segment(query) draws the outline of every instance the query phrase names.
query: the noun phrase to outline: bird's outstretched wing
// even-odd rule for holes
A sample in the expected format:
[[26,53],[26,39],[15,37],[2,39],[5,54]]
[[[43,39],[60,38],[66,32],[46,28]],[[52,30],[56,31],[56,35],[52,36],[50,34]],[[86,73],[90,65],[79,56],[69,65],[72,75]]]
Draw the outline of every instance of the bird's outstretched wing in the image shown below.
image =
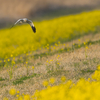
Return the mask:
[[18,23],[28,23],[31,27],[34,33],[36,32],[36,29],[32,21],[27,19],[28,18],[25,18],[17,20],[13,26],[11,28]]
[[36,29],[32,21],[31,20],[27,20],[27,23],[30,24],[31,27],[34,33],[36,32]]
[[36,30],[35,26],[31,26],[34,33],[36,32]]
[[17,20],[13,26],[11,28],[18,23],[19,23],[23,20],[22,19],[18,19],[20,20]]

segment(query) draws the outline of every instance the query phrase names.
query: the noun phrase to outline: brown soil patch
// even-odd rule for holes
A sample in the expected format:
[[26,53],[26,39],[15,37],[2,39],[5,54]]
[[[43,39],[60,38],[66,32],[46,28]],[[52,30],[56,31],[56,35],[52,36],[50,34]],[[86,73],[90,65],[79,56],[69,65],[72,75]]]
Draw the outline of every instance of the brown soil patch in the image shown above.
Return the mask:
[[[20,91],[20,93],[31,94],[33,94],[35,90],[39,90],[44,89],[42,82],[45,80],[49,80],[51,76],[52,78],[53,76],[56,80],[55,86],[61,82],[60,79],[62,75],[66,76],[67,80],[71,80],[75,83],[79,79],[82,77],[86,78],[87,80],[96,69],[98,64],[99,64],[100,58],[100,45],[98,44],[94,44],[96,45],[91,45],[88,47],[89,49],[84,48],[76,49],[72,52],[73,51],[61,53],[57,53],[53,55],[48,55],[47,57],[37,58],[39,59],[34,59],[30,57],[28,57],[28,68],[29,76],[35,73],[37,74],[35,77],[29,78],[23,81],[23,83],[15,85],[14,86],[13,81],[17,81],[15,80],[18,79],[27,75],[27,68],[25,64],[23,63],[16,64],[17,68],[15,66],[13,69],[13,77],[10,81],[8,72],[11,68],[11,66],[8,68],[4,68],[0,70],[0,77],[4,78],[6,80],[0,81],[0,99],[3,97],[7,96],[11,98],[8,93],[9,89],[13,87]],[[93,36],[91,35],[85,36],[81,38],[80,39],[81,44],[82,42],[86,42],[87,39],[91,40],[92,39],[94,41],[99,40],[99,34],[97,34]],[[63,45],[58,47],[60,48],[68,46],[66,44],[68,44],[69,44],[70,47],[73,42],[75,42],[73,43],[79,43],[79,41],[77,40],[72,40],[74,41],[72,42],[68,42]],[[32,70],[32,66],[35,66],[34,71]],[[41,51],[38,52],[41,53]],[[86,56],[87,54],[87,58]],[[95,38],[92,38],[93,37]]]

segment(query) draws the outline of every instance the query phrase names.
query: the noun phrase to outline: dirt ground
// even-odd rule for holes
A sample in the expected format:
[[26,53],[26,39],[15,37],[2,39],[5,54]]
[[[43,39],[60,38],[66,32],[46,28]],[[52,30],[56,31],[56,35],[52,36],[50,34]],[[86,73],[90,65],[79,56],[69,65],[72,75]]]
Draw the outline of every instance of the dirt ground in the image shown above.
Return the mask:
[[[88,49],[81,47],[80,49],[76,49],[72,52],[56,53],[53,55],[48,55],[48,56],[36,59],[34,59],[30,57],[28,59],[28,68],[29,72],[28,75],[30,76],[34,73],[36,73],[36,76],[29,78],[23,81],[24,82],[16,85],[13,84],[13,82],[22,77],[26,76],[27,70],[26,65],[23,63],[19,63],[15,65],[18,67],[14,67],[13,70],[13,77],[10,81],[8,72],[11,68],[11,66],[7,68],[4,68],[0,70],[0,77],[1,77],[6,80],[4,80],[0,81],[0,96],[0,100],[2,100],[1,98],[7,96],[9,97],[8,91],[12,88],[15,88],[21,92],[19,93],[32,94],[33,94],[35,90],[39,90],[44,89],[42,83],[44,80],[48,80],[52,77],[53,77],[57,80],[56,81],[54,85],[56,84],[56,85],[60,83],[60,80],[61,76],[66,76],[67,80],[71,80],[75,83],[76,83],[78,79],[82,78],[82,77],[86,79],[91,78],[91,74],[96,70],[97,66],[100,62],[100,45],[98,42],[97,44],[93,45],[95,44],[89,46]],[[95,41],[100,39],[100,35],[99,33],[93,36],[91,33],[90,35],[81,37],[80,40],[74,40],[70,42],[65,43],[64,47],[63,45],[59,46],[59,48],[63,48],[69,45],[70,47],[72,44],[73,43],[80,43],[85,42],[89,40]],[[34,71],[32,70],[32,66],[34,66]],[[40,50],[39,53],[41,53]],[[87,54],[87,58],[86,56]]]

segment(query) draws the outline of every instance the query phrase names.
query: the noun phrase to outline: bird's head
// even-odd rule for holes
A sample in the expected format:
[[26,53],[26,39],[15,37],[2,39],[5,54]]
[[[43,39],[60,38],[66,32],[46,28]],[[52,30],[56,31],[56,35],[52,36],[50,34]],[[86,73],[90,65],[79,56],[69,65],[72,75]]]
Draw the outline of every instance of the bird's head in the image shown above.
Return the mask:
[[24,20],[25,23],[27,20],[27,18],[22,19]]

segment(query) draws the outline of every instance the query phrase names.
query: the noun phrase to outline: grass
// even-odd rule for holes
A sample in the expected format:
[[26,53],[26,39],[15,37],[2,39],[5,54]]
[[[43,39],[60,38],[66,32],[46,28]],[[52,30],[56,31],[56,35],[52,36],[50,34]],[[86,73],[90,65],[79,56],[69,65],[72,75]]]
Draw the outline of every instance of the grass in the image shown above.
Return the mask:
[[[74,51],[74,49],[77,49],[91,45],[100,44],[100,40],[96,40],[98,41],[87,41],[85,45],[83,44],[85,43],[79,44],[81,45],[77,44],[72,45],[72,47],[66,47],[62,49],[64,50],[60,49],[59,49],[53,52],[47,52],[49,51],[42,53],[31,55],[27,56],[32,58],[33,55],[33,59],[37,59],[40,58],[41,59],[43,57],[47,57],[49,54],[50,56],[58,53],[61,54],[59,53],[70,52]],[[7,65],[5,64],[7,63],[3,61],[1,63],[0,62],[1,66]],[[22,58],[21,60],[19,59],[15,62],[17,63],[21,63],[22,62]],[[23,63],[27,62],[26,61],[25,56],[27,55],[23,56]],[[9,60],[11,61],[6,64],[11,65],[12,61],[11,63],[12,60]],[[41,63],[37,63],[37,65],[41,65]],[[95,59],[94,60],[95,62]]]
[[83,61],[84,66],[85,65],[89,65],[88,61]]
[[1,77],[0,78],[0,81],[3,81],[6,80]]
[[[13,86],[18,87],[16,86],[20,87],[20,91],[23,91],[24,89],[24,94],[28,89],[29,92],[29,90],[28,88],[30,87],[34,86],[34,89],[37,89],[36,84],[40,84],[39,87],[40,90],[43,89],[42,82],[43,80],[47,80],[51,77],[54,77],[57,82],[53,84],[56,85],[60,83],[59,77],[60,78],[62,76],[66,76],[67,80],[71,80],[75,81],[75,83],[82,77],[86,77],[84,78],[88,79],[90,75],[94,73],[96,68],[92,69],[94,67],[96,67],[96,65],[100,59],[99,59],[95,57],[92,58],[88,55],[88,57],[83,59],[81,56],[82,61],[78,60],[79,61],[74,61],[77,60],[77,55],[81,52],[81,49],[85,51],[86,48],[84,47],[88,46],[88,48],[93,47],[92,48],[87,50],[87,54],[88,54],[89,50],[93,51],[93,50],[95,47],[95,45],[99,45],[100,40],[95,40],[97,41],[87,41],[84,45],[84,42],[79,44],[75,44],[70,47],[66,47],[66,45],[63,50],[59,52],[59,49],[55,50],[54,52],[52,51],[48,51],[48,49],[45,53],[47,54],[41,56],[42,53],[38,51],[39,54],[36,54],[36,58],[35,58],[35,54],[33,55],[27,55],[27,56],[25,55],[26,58],[24,62],[23,60],[23,64],[25,64],[27,60],[27,65],[28,66],[32,66],[33,64],[35,67],[34,72],[29,75],[23,76],[19,78],[17,77],[16,79],[14,78],[10,81],[6,79],[5,78],[4,82],[8,82],[4,85],[5,84],[1,83],[1,89],[5,88],[10,85],[8,84],[13,84]],[[18,61],[16,59],[15,63],[16,64],[12,67],[16,66],[16,65],[22,67],[20,70],[22,75],[23,72],[22,71],[25,71],[22,68],[25,67],[26,67],[26,65],[24,66],[25,65],[20,66],[19,60]],[[46,71],[42,72],[46,67],[46,63],[48,68]],[[76,56],[72,58],[71,57],[75,51],[75,53]],[[13,70],[13,74],[19,69],[19,68],[20,67],[16,68],[15,72]],[[29,87],[28,87],[26,91],[24,88],[26,86],[27,86],[28,83]],[[66,56],[65,53],[70,54],[70,56]],[[31,70],[30,67],[28,68],[30,74]],[[21,58],[20,62],[24,59],[25,58]],[[36,70],[40,71],[41,72],[36,72]],[[54,58],[54,57],[56,54],[57,56]],[[68,58],[70,59],[68,63]],[[45,59],[45,61],[44,61],[41,60]],[[43,69],[40,68],[43,66]],[[85,55],[84,51],[83,54]],[[47,73],[43,73],[46,72],[47,70]],[[19,58],[21,57],[18,57],[18,60]],[[48,59],[48,62],[45,62],[47,61]],[[5,67],[4,67],[5,69],[7,68]],[[53,86],[52,83],[51,86]],[[33,56],[34,56],[34,58],[32,57]],[[11,59],[10,61],[12,62]],[[9,66],[10,62],[8,65]],[[47,84],[46,82],[45,85]],[[60,46],[62,46],[61,44]],[[59,47],[58,45],[57,47]],[[24,57],[23,55],[22,57]],[[52,56],[53,58],[51,58]],[[62,57],[62,61],[61,59]],[[32,59],[32,63],[31,61]],[[87,63],[88,61],[88,65]],[[35,78],[35,82],[34,80]],[[31,93],[33,93],[32,91]],[[80,49],[80,52],[79,51]],[[63,54],[65,55],[62,55]],[[34,74],[35,73],[37,74]]]
[[[85,81],[92,77],[91,74],[95,74],[91,80],[92,81],[94,80],[92,79],[99,80],[99,67],[97,71],[95,71],[98,65],[100,60],[99,55],[100,57],[100,39],[100,35],[96,30],[94,31],[89,31],[85,33],[83,30],[81,35],[79,34],[82,32],[78,31],[82,29],[79,29],[77,32],[75,31],[76,27],[74,25],[73,30],[75,33],[75,35],[70,34],[68,38],[67,36],[66,39],[66,43],[64,39],[64,41],[59,41],[54,39],[55,41],[54,43],[52,39],[50,43],[49,39],[47,43],[44,47],[40,47],[45,43],[41,44],[41,36],[40,36],[38,41],[39,41],[41,45],[38,49],[39,50],[34,50],[29,48],[29,51],[26,50],[21,53],[17,54],[16,58],[14,55],[15,52],[9,56],[0,59],[0,68],[1,66],[0,73],[0,83],[0,94],[4,95],[3,96],[3,97],[7,97],[14,100],[15,98],[19,98],[22,94],[22,93],[26,94],[27,92],[27,97],[29,93],[31,95],[35,93],[35,90],[39,90],[44,91],[43,89],[51,89],[56,85],[58,86],[57,91],[58,89],[60,84],[64,84],[68,81],[68,84],[65,86],[68,87],[70,83],[71,85],[72,86],[74,86],[74,84],[78,84],[78,81],[80,81],[79,87],[81,84],[84,89],[83,84],[84,83],[85,85]],[[76,16],[77,17],[70,16],[70,23],[72,20],[73,26],[80,18],[80,16],[85,15],[83,12],[82,15],[80,14]],[[18,89],[21,93],[18,94],[17,92],[14,96],[15,90],[12,88],[14,88]],[[94,11],[88,14],[90,14],[89,16],[93,13],[97,14],[98,11]],[[40,22],[43,23],[52,23],[48,21],[43,21],[45,22]],[[13,89],[11,90],[8,95],[6,91],[9,91],[9,89]],[[92,28],[99,23],[97,21],[96,24],[90,29],[94,29]],[[50,21],[55,21],[55,25],[57,24],[55,20],[57,20],[55,19]],[[70,82],[69,80],[73,80],[72,84]],[[44,27],[48,30],[49,30],[47,26]],[[58,18],[59,22],[62,19]],[[76,89],[72,91],[78,90],[75,88],[71,89]],[[76,17],[76,20],[72,18]],[[91,23],[92,17],[90,21],[89,23]],[[59,37],[61,36],[58,34],[58,38]],[[81,79],[83,76],[84,80]],[[30,43],[31,42],[29,40],[28,43]],[[41,91],[39,95],[42,94]],[[12,97],[9,95],[14,95]],[[67,41],[67,38],[70,39]],[[32,44],[34,42],[32,41],[31,41]],[[83,18],[87,18],[87,16]],[[62,92],[60,94],[64,92],[62,90]],[[65,18],[66,20],[66,17],[62,17]],[[15,29],[11,30],[14,31]],[[66,33],[65,31],[62,32]],[[69,92],[71,88],[71,87],[70,87]],[[44,96],[46,93],[45,91]],[[92,34],[89,33],[92,32]],[[28,46],[28,44],[25,45]],[[26,95],[24,95],[22,96],[26,96]],[[51,34],[52,36],[52,31]],[[80,38],[77,37],[79,36]],[[22,39],[23,40],[24,36]],[[25,40],[23,43],[24,44]],[[52,91],[55,93],[53,90]],[[1,92],[3,91],[4,93]]]
[[[76,42],[73,46],[72,44],[72,47],[66,47],[62,49],[63,48],[53,51],[55,52],[51,51],[47,51],[42,53],[31,55],[27,55],[26,57],[26,53],[23,57],[20,57],[23,59],[19,59],[19,57],[16,58],[18,59],[14,62],[17,64],[21,63],[25,64],[27,60],[29,58],[32,58],[32,56],[34,60],[40,58],[40,59],[44,57],[47,57],[49,55],[50,56],[54,55],[58,53],[60,54],[66,52],[72,52],[75,50],[73,49],[78,49],[84,47],[88,46],[87,47],[90,45],[100,44],[100,40],[92,41],[88,40],[90,41],[88,41],[84,44],[85,43],[80,44],[76,44]],[[13,59],[10,59],[9,63],[7,60],[5,63],[2,59],[2,62],[0,64],[1,68],[3,66],[12,66],[12,63]],[[43,63],[40,62],[38,63],[37,64],[37,65],[41,65]],[[28,65],[32,65],[30,62]],[[93,61],[95,62],[95,57]],[[84,63],[85,63],[85,62],[84,61]],[[75,64],[75,66],[76,66],[76,65]],[[28,58],[27,58],[27,57],[28,57]]]
[[28,76],[24,76],[19,79],[16,79],[14,82],[13,80],[13,85],[22,84],[24,80],[26,80],[32,78],[36,76],[35,72],[33,75]]
[[88,68],[89,69],[81,70],[82,74],[90,73],[94,73],[95,71]]
[[77,63],[78,62],[74,63],[74,67],[79,67],[79,62]]

